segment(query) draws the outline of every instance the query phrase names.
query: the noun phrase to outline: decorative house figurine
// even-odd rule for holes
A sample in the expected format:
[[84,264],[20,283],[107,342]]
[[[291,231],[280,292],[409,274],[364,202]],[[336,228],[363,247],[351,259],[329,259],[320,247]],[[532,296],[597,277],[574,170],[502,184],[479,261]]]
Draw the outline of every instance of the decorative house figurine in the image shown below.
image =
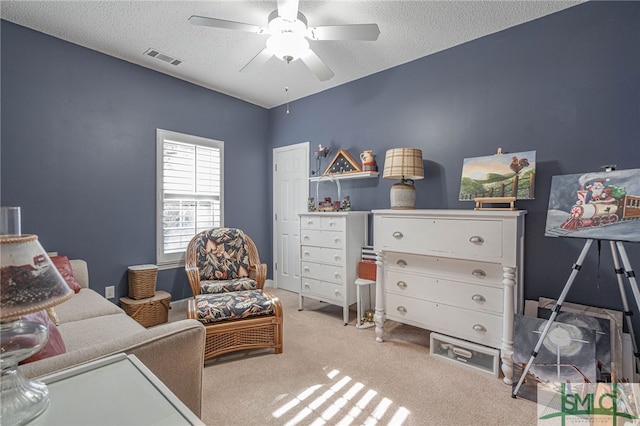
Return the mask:
[[377,172],[377,166],[374,155],[372,150],[366,150],[360,154],[360,158],[362,162],[362,172]]

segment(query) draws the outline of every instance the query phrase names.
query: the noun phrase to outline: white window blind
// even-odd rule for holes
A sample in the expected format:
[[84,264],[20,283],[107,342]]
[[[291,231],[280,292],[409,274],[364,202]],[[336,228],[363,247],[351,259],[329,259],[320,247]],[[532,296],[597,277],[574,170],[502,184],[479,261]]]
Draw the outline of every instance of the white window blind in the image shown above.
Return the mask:
[[160,267],[176,267],[184,264],[184,253],[189,242],[196,233],[210,228],[222,226],[223,187],[222,183],[223,169],[223,142],[157,129],[158,202],[157,207],[157,262]]

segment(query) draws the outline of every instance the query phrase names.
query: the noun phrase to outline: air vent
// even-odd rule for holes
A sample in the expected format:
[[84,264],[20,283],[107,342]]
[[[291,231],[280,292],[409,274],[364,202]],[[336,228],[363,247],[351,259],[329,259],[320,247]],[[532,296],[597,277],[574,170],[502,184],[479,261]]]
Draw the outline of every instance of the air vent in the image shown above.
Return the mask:
[[147,55],[175,66],[180,65],[183,61],[168,55],[159,51],[155,49],[150,48],[144,53]]

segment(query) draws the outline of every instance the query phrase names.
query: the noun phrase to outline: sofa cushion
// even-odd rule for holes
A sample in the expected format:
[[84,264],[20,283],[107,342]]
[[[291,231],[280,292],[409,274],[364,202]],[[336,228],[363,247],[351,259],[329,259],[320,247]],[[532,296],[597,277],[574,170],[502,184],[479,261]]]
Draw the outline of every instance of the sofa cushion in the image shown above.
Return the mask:
[[71,290],[72,290],[76,293],[78,293],[82,287],[77,281],[74,276],[73,270],[70,262],[67,256],[54,256],[50,258],[53,263]]
[[77,321],[89,318],[107,315],[119,314],[126,315],[122,309],[109,301],[93,290],[83,288],[70,299],[55,307],[56,312],[59,320],[60,325],[70,322]]
[[146,329],[130,317],[126,315],[114,314],[74,321],[60,324],[58,328],[63,339],[68,352],[74,351],[126,336],[138,333]]
[[62,337],[59,331],[45,310],[21,316],[22,320],[39,323],[47,327],[48,333],[48,339],[42,349],[28,358],[20,362],[20,364],[24,364],[36,361],[53,356],[61,354],[66,352],[66,348]]

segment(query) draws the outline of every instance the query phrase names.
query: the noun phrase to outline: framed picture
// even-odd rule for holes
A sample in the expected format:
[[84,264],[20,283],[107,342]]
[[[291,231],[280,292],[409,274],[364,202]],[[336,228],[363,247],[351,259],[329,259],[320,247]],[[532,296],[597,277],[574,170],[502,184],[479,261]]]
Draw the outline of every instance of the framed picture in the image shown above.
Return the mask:
[[550,190],[545,235],[553,237],[569,237],[621,241],[640,242],[640,191],[640,169],[623,170],[553,176]]
[[340,149],[336,154],[329,165],[325,171],[324,175],[337,175],[347,173],[356,173],[362,171],[357,161],[344,149]]
[[534,199],[536,151],[521,152],[469,158],[464,159],[463,163],[459,201],[473,200],[477,198],[491,198],[514,197],[518,199]]

